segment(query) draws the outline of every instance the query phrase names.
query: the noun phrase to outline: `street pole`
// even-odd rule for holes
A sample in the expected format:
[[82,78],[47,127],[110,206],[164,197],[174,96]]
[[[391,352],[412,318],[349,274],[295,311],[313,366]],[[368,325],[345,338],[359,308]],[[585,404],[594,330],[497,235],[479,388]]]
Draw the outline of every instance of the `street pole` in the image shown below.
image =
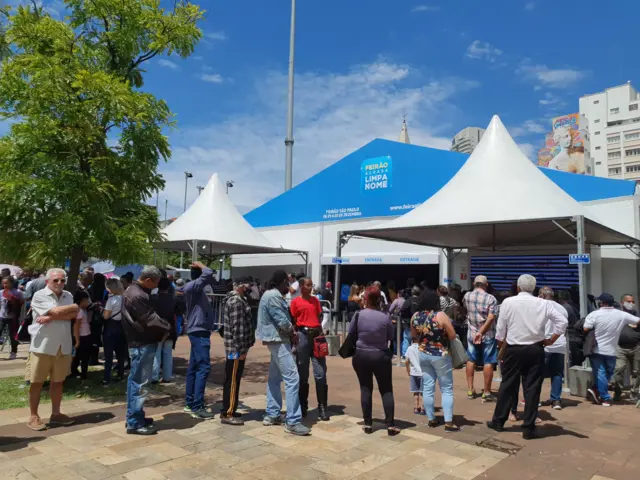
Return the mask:
[[202,186],[198,186],[196,187],[198,191],[198,195],[200,195],[202,191],[205,188]]
[[287,135],[285,139],[286,153],[285,176],[285,191],[292,189],[292,160],[294,139],[293,138],[294,93],[294,64],[295,42],[296,0],[292,0],[291,5],[290,45],[289,59],[288,84],[288,103],[287,126]]
[[[164,222],[166,228],[167,222],[167,213],[168,199],[165,199],[164,218]],[[165,256],[166,254],[166,250],[163,250],[162,255],[162,263],[161,267],[163,268],[166,264],[166,260]]]
[[[159,190],[157,190],[156,199],[156,211],[157,217],[159,220]],[[157,266],[157,249],[154,248],[154,259],[153,261],[155,266]]]
[[[184,171],[185,179],[184,199],[184,203],[183,212],[187,211],[186,210],[187,200],[187,193],[188,179],[193,177],[193,176],[190,172]],[[180,259],[180,267],[182,270],[183,266],[183,252],[181,252]]]
[[229,188],[232,188],[235,184],[236,183],[232,180],[228,181],[226,181],[226,192],[227,196],[229,192]]

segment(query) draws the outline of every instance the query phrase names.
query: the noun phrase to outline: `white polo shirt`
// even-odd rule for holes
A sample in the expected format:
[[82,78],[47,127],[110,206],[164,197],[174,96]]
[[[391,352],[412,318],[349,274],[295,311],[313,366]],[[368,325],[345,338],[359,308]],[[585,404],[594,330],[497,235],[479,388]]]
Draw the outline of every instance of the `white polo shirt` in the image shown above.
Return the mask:
[[48,286],[34,294],[31,305],[34,315],[34,324],[39,327],[31,337],[30,352],[55,356],[60,348],[63,355],[71,355],[72,351],[72,329],[70,320],[55,320],[43,325],[37,324],[37,320],[42,316],[46,316],[51,309],[61,306],[68,306],[73,304],[73,297],[71,293],[67,291],[63,291],[59,298]]

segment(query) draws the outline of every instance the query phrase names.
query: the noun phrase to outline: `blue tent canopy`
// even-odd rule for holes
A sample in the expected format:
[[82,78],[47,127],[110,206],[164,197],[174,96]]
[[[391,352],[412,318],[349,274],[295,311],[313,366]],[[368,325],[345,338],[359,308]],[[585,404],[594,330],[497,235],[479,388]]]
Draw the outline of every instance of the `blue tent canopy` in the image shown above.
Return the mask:
[[[376,139],[288,191],[263,204],[245,215],[246,220],[254,227],[265,227],[402,215],[428,199],[449,181],[466,162],[469,155],[407,144],[380,139]],[[543,168],[542,172],[577,201],[593,201],[634,195],[636,182],[574,174]],[[465,208],[465,205],[452,205],[452,208]],[[477,185],[480,192],[483,185]],[[304,204],[304,208],[296,207]]]

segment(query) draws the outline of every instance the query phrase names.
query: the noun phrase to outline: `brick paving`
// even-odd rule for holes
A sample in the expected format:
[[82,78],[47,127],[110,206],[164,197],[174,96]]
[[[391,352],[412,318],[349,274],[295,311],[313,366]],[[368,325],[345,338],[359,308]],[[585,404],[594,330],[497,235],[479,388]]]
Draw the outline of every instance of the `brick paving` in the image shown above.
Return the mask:
[[[460,433],[446,434],[442,428],[427,429],[424,417],[414,415],[405,368],[394,368],[396,415],[403,434],[389,438],[383,425],[371,436],[362,434],[360,425],[359,390],[350,362],[334,357],[328,359],[329,398],[333,416],[331,421],[317,423],[313,410],[308,420],[313,429],[311,437],[299,438],[285,434],[281,427],[263,427],[260,421],[264,405],[265,382],[268,366],[268,351],[258,345],[251,351],[241,389],[242,407],[247,414],[247,425],[239,428],[223,426],[218,421],[198,422],[181,413],[184,372],[188,355],[188,340],[181,338],[175,351],[177,380],[175,385],[165,388],[151,400],[149,410],[161,429],[159,435],[149,438],[126,436],[123,425],[124,407],[122,402],[107,403],[89,400],[63,403],[63,410],[80,418],[80,424],[66,429],[53,429],[40,433],[29,431],[23,423],[27,413],[24,408],[0,412],[0,479],[129,479],[300,478],[387,478],[397,473],[410,478],[433,479],[547,479],[624,480],[636,477],[640,467],[637,449],[640,439],[640,411],[632,405],[619,405],[609,408],[594,406],[576,398],[568,397],[564,411],[541,409],[539,431],[545,438],[528,442],[523,440],[517,424],[499,434],[486,428],[484,422],[491,417],[493,405],[466,399],[466,385],[463,372],[455,371],[456,422],[463,427]],[[220,399],[223,363],[221,340],[214,335],[212,345],[213,368],[207,395],[216,410]],[[0,378],[7,371],[19,371],[14,362],[3,361],[4,353],[0,358]],[[374,396],[374,417],[383,415],[380,400]],[[313,386],[309,405],[315,405]],[[482,379],[477,375],[476,381],[478,388]],[[49,407],[43,405],[43,417]]]

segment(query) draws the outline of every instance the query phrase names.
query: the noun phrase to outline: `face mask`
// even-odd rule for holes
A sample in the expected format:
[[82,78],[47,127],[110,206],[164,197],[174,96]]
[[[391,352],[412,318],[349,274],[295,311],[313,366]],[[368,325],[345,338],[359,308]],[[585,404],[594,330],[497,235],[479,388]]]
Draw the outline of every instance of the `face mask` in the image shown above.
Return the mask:
[[636,309],[636,307],[635,303],[625,302],[623,304],[624,309],[627,310],[631,311]]

